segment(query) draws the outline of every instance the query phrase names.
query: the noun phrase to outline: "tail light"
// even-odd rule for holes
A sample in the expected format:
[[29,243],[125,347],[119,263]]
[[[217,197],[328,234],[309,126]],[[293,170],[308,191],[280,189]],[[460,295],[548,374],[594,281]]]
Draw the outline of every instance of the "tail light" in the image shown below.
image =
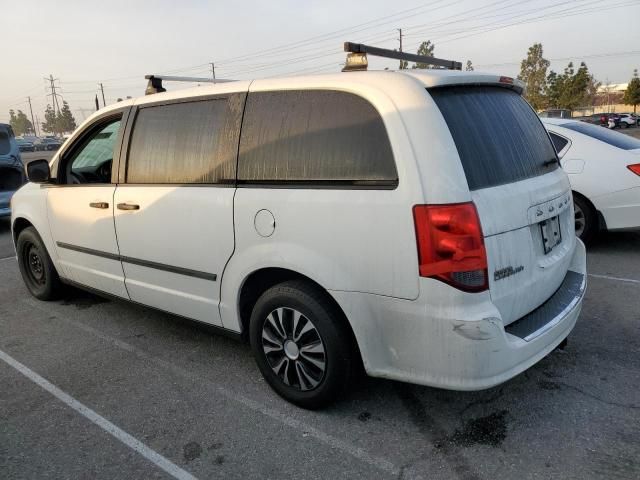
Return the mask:
[[640,176],[640,164],[633,164],[627,166],[628,169],[637,175]]
[[420,276],[434,278],[445,282],[461,290],[471,292],[479,292],[488,289],[487,259],[480,222],[475,205],[471,202],[466,203],[438,205],[417,205],[413,207],[413,212],[418,251]]

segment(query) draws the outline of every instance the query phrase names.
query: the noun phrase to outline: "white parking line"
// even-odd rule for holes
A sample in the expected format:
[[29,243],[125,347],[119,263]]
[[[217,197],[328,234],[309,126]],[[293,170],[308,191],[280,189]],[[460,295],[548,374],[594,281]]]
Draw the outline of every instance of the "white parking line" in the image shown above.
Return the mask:
[[587,274],[591,277],[604,279],[623,282],[640,284],[640,280],[624,278],[610,276],[606,275],[592,274]]
[[198,480],[194,476],[182,469],[135,438],[61,390],[57,387],[36,373],[1,350],[0,351],[0,359],[64,403],[104,430],[178,480]]
[[14,259],[14,260],[18,257],[14,256],[8,256],[10,257],[6,257],[0,258],[0,262],[5,261],[10,259]]
[[[370,466],[397,477],[401,473],[401,468],[385,458],[373,455],[354,444],[331,435],[304,422],[271,408],[229,389],[207,380],[166,360],[154,356],[128,343],[113,337],[79,321],[73,320],[65,316],[57,315],[58,319],[87,332],[117,347],[158,365],[164,370],[168,370],[179,376],[201,384],[206,383],[227,399],[238,403],[249,409],[268,417],[300,432],[304,435],[311,437],[332,448],[341,451]],[[51,313],[50,309],[44,309],[37,300],[25,299],[21,301],[28,305],[46,313]],[[408,472],[404,472],[404,479],[421,480],[422,476]]]

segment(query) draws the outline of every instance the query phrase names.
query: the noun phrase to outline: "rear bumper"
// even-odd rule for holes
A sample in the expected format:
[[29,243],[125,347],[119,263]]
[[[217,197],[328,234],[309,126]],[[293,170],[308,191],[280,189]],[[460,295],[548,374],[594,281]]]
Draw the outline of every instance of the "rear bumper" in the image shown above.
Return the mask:
[[480,390],[500,384],[529,368],[548,354],[567,337],[575,325],[586,289],[586,252],[582,243],[577,241],[570,268],[572,280],[579,279],[579,284],[571,280],[572,291],[561,289],[538,309],[529,315],[529,325],[520,324],[519,332],[513,326],[521,322],[515,322],[505,329],[498,311],[491,302],[489,294],[465,294],[433,280],[421,279],[423,292],[428,288],[429,296],[422,294],[415,302],[350,292],[331,292],[344,310],[351,322],[360,348],[366,370],[369,375],[454,390]]
[[619,230],[640,230],[640,187],[636,187],[623,190],[596,197],[591,199],[597,209],[603,215],[608,230],[612,231]]

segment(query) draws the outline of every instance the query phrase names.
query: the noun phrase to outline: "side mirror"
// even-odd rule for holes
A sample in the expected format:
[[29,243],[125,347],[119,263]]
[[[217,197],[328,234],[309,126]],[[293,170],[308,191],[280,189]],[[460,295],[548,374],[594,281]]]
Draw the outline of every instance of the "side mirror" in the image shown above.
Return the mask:
[[27,164],[26,169],[27,177],[30,182],[37,183],[47,183],[50,179],[50,170],[48,161],[44,159],[39,159],[31,161]]

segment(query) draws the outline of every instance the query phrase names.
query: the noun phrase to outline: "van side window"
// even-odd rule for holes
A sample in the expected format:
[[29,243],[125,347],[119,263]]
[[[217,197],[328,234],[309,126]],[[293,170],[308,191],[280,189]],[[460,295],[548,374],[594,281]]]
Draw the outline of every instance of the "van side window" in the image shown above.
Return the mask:
[[226,98],[183,102],[154,106],[143,106],[137,114],[131,137],[128,157],[126,183],[155,184],[199,184],[234,183],[240,123],[244,94],[234,94]]
[[305,91],[282,91],[250,93],[247,100],[242,129],[238,167],[238,184],[271,184],[287,183],[342,185],[372,185],[392,187],[397,185],[398,177],[389,139],[382,119],[374,107],[363,98],[346,92],[309,90]]

